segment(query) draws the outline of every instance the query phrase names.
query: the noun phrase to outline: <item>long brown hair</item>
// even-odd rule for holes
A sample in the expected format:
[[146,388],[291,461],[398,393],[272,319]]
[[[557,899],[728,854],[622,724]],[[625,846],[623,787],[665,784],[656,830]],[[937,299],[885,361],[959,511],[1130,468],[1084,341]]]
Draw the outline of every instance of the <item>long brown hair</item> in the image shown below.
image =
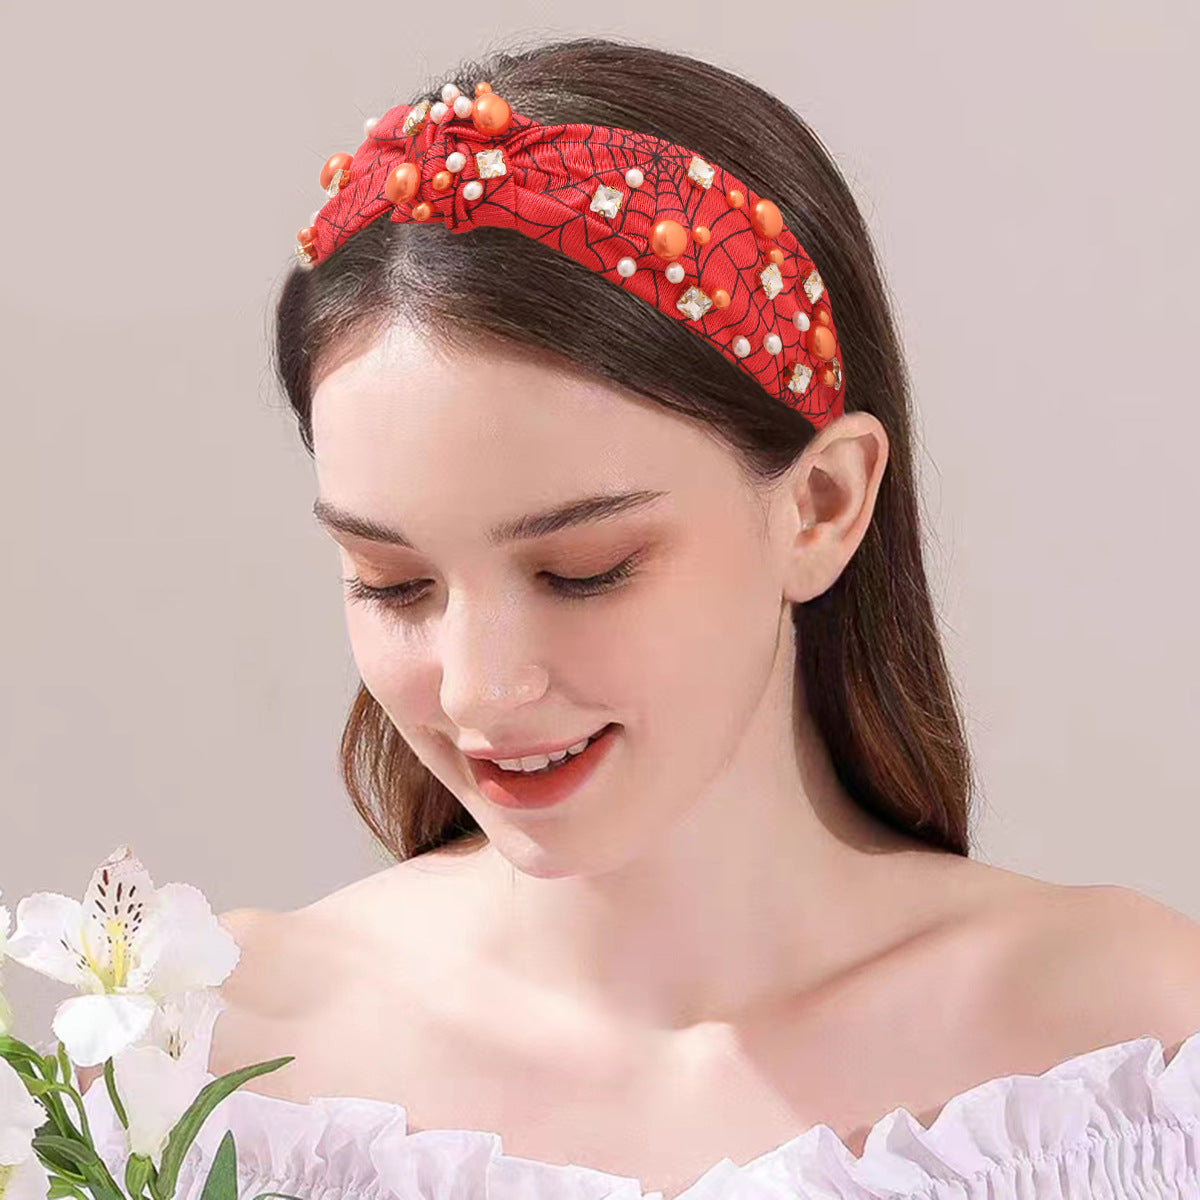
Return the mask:
[[[585,122],[643,131],[678,143],[723,166],[774,202],[825,280],[835,313],[847,384],[846,411],[870,411],[887,430],[890,452],[871,523],[854,556],[831,588],[792,610],[797,636],[797,677],[842,786],[860,807],[891,827],[942,849],[968,856],[972,768],[965,731],[941,643],[924,567],[907,370],[870,237],[846,182],[814,131],[783,102],[736,74],[687,56],[624,41],[589,37],[500,50],[437,76],[423,96],[452,79],[469,97],[484,79],[518,111],[543,123]],[[712,427],[751,479],[770,484],[794,463],[816,431],[808,422],[678,322],[567,257],[511,229],[485,227],[454,235],[442,226],[377,219],[313,269],[295,268],[285,281],[276,311],[274,366],[312,454],[311,398],[317,378],[397,320],[417,325],[435,341],[459,348],[487,344],[561,363],[621,386]],[[481,828],[454,795],[422,764],[365,686],[359,685],[341,740],[342,776],[357,811],[384,847],[399,860],[473,838]]]

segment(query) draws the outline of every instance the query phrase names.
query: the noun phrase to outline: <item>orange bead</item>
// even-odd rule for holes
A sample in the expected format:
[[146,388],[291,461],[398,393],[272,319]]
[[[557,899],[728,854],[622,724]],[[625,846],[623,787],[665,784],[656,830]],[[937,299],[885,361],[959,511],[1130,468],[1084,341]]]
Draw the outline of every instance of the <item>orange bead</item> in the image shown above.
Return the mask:
[[821,382],[824,386],[833,387],[836,382],[836,375],[832,367],[827,366],[821,370],[820,375]]
[[478,97],[486,93],[492,93],[492,87],[490,83],[481,81],[476,83],[475,94]]
[[503,98],[489,91],[479,96],[474,103],[471,115],[472,121],[480,132],[490,136],[500,135],[506,132],[511,125],[512,113],[510,106]]
[[779,247],[774,247],[767,252],[767,258],[773,263],[780,266],[783,264],[784,256],[783,252]]
[[399,165],[389,174],[385,183],[385,198],[394,205],[408,202],[417,192],[420,182],[420,171],[414,162],[404,162]]
[[696,242],[702,245],[706,244],[710,241],[711,235],[710,231],[707,226],[697,225],[692,229],[692,235]]
[[728,292],[723,289],[717,289],[711,293],[710,298],[714,307],[718,309],[724,309],[730,304],[731,300]]
[[433,212],[432,205],[427,201],[421,201],[412,208],[412,216],[415,221],[422,222],[428,220]]
[[732,208],[741,208],[744,203],[744,196],[738,189],[730,189],[727,193],[727,201]]
[[831,318],[827,309],[822,307],[815,310],[813,315],[816,321],[820,324],[825,326],[829,326],[831,322]]
[[316,231],[314,227],[311,226],[302,228],[298,233],[297,240],[302,245],[311,246],[315,239]]
[[754,205],[751,215],[751,224],[755,232],[769,238],[775,238],[783,228],[782,216],[779,209],[772,201],[765,199],[759,199]]
[[650,245],[655,254],[664,259],[671,260],[676,258],[684,252],[687,244],[688,232],[680,223],[668,218],[657,222],[654,226],[650,235]]
[[816,325],[811,328],[808,335],[808,348],[813,356],[822,360],[828,360],[832,358],[836,349],[836,339],[832,330],[825,325]]
[[453,173],[447,170],[439,170],[432,178],[431,185],[435,191],[446,191],[453,185]]
[[320,186],[324,189],[328,188],[336,171],[341,170],[348,170],[352,162],[352,156],[345,153],[338,153],[333,155],[328,159],[320,173]]

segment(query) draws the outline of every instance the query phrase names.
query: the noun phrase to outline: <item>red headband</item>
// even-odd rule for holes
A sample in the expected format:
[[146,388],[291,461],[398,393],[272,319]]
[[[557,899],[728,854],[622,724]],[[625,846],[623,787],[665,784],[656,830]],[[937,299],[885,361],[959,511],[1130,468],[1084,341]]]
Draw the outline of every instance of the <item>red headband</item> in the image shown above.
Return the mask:
[[297,254],[305,265],[325,260],[340,244],[387,211],[393,221],[441,220],[454,233],[485,225],[512,228],[564,253],[691,328],[765,388],[820,428],[843,412],[843,373],[828,299],[820,275],[771,200],[758,197],[732,175],[677,144],[640,132],[578,123],[544,126],[515,112],[482,81],[473,101],[448,82],[439,102],[399,105],[368,126],[368,136],[354,155],[334,154],[321,171],[321,184],[331,198],[298,235]]

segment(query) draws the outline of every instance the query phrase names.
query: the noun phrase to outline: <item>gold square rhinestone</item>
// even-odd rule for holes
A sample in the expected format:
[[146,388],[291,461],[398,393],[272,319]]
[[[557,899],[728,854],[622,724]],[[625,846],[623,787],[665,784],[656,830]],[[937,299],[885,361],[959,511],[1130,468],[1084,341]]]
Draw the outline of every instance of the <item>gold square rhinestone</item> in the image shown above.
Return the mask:
[[623,197],[621,192],[617,189],[611,188],[599,183],[591,199],[590,210],[599,212],[610,219],[615,217]]
[[687,174],[690,179],[707,189],[711,187],[714,176],[714,168],[698,156],[694,155],[690,161]]
[[776,263],[771,262],[760,272],[759,277],[764,291],[768,299],[772,299],[779,294],[783,286],[782,277],[779,267]]
[[403,132],[406,136],[410,136],[417,132],[424,123],[431,107],[429,100],[422,100],[419,104],[415,105],[406,116],[402,126]]
[[480,178],[488,178],[505,175],[507,170],[502,148],[498,148],[477,152],[475,156],[476,160],[478,173]]
[[683,293],[677,301],[677,308],[693,319],[700,319],[712,306],[712,301],[698,286],[692,285]]
[[792,372],[787,382],[787,386],[795,393],[801,394],[807,390],[813,373],[809,366],[800,362],[795,362]]

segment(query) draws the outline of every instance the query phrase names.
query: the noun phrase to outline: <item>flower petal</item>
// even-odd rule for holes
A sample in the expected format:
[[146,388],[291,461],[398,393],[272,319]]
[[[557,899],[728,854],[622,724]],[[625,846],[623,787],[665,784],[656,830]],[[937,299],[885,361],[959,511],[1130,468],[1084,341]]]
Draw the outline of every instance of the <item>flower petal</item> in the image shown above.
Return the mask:
[[189,1106],[205,1083],[204,1072],[193,1065],[178,1061],[156,1046],[139,1046],[124,1051],[113,1060],[115,1084],[129,1120],[128,1135],[130,1152],[150,1156],[157,1169],[161,1164],[161,1155],[170,1131]]
[[155,1001],[145,994],[105,994],[79,996],[67,1000],[58,1006],[52,1025],[54,1033],[63,1043],[70,1059],[78,1066],[98,1065],[136,1043],[144,1035],[151,1023],[155,1009]]
[[94,977],[84,958],[80,940],[82,925],[82,907],[79,901],[56,893],[38,892],[22,899],[18,904],[16,928],[6,947],[8,956],[35,971],[76,987],[87,988]]
[[42,1107],[29,1093],[19,1075],[6,1059],[0,1058],[0,1164],[7,1165],[20,1163],[33,1155],[32,1142],[34,1131],[45,1122],[47,1114]]
[[127,984],[129,975],[136,964],[135,943],[154,904],[156,893],[150,875],[128,846],[122,845],[98,866],[90,879],[82,904],[84,929],[83,936],[90,950],[98,972],[107,982],[106,990],[122,990]]
[[144,1043],[156,1046],[182,1061],[191,1062],[198,1059],[200,1070],[206,1071],[213,1023],[227,1005],[216,988],[204,988],[165,998],[159,1002],[149,1030],[143,1039]]
[[15,1166],[3,1194],[3,1200],[47,1200],[49,1192],[49,1176],[44,1167],[35,1155]]
[[199,988],[220,985],[232,971],[240,956],[240,949],[231,934],[219,923],[202,891],[188,884],[170,882],[158,889],[155,906],[147,915],[134,949],[139,968],[129,979],[130,987],[144,987],[157,996],[175,995]]

